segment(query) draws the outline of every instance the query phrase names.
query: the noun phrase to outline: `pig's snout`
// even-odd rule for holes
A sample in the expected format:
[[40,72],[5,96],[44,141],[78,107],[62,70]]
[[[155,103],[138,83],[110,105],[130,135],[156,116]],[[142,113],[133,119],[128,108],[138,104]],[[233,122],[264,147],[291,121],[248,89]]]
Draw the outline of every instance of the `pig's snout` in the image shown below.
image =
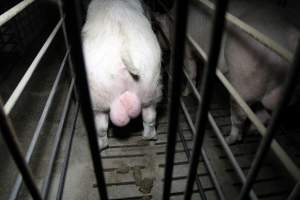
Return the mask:
[[124,126],[128,124],[131,118],[135,118],[136,117],[140,114],[141,110],[141,104],[140,100],[135,93],[127,91],[126,91],[114,100],[111,106],[110,113],[110,118],[113,123],[117,126]]

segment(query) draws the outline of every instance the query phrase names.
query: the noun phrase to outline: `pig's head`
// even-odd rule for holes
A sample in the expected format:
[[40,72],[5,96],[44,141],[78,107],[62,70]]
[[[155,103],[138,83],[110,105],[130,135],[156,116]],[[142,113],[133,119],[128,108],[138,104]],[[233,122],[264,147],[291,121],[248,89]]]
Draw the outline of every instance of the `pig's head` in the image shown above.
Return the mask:
[[114,100],[111,106],[110,111],[110,118],[114,125],[119,126],[124,126],[128,124],[131,118],[135,118],[136,117],[140,114],[141,110],[141,104],[140,100],[137,96],[137,95],[131,92],[127,91],[126,91]]

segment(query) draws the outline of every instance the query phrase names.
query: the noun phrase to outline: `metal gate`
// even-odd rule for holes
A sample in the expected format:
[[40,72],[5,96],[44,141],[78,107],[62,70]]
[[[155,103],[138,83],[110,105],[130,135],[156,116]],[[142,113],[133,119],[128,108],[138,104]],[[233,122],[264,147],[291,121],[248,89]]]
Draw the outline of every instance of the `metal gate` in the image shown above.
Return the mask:
[[[171,21],[175,22],[175,40],[174,51],[171,55],[173,60],[171,69],[169,73],[169,86],[168,119],[166,155],[164,169],[163,187],[161,199],[170,199],[176,145],[178,132],[185,153],[188,159],[188,174],[184,194],[184,199],[191,199],[194,191],[194,182],[197,187],[196,191],[200,194],[201,199],[207,199],[197,171],[199,159],[203,162],[217,195],[219,199],[226,199],[219,178],[213,169],[213,165],[207,154],[207,149],[202,147],[206,131],[206,125],[209,124],[222,150],[232,166],[242,185],[237,199],[259,199],[253,188],[253,184],[270,149],[274,152],[277,158],[287,170],[294,183],[294,188],[286,198],[295,200],[299,195],[300,172],[299,168],[277,141],[273,139],[282,116],[282,112],[290,99],[295,86],[295,82],[299,72],[300,46],[298,45],[295,55],[283,48],[277,43],[244,22],[226,12],[228,0],[217,0],[215,4],[207,0],[195,0],[214,12],[213,27],[209,52],[207,55],[193,38],[186,34],[188,1],[177,1],[176,19],[169,15]],[[86,129],[95,177],[97,181],[99,195],[103,200],[108,199],[108,195],[101,156],[97,140],[97,136],[89,92],[81,47],[81,40],[80,33],[82,22],[81,9],[79,1],[51,1],[47,1],[57,5],[60,15],[59,20],[13,92],[4,105],[1,105],[0,120],[1,134],[19,170],[19,174],[11,190],[9,199],[17,199],[23,181],[33,199],[49,199],[49,191],[53,172],[63,133],[63,129],[66,123],[71,104],[75,105],[75,114],[71,118],[72,130],[67,137],[67,147],[64,153],[64,160],[60,175],[57,192],[56,199],[62,199],[77,118],[80,108]],[[226,78],[217,68],[225,20],[241,29],[291,63],[292,67],[289,73],[285,86],[284,96],[273,115],[269,127],[265,127]],[[30,143],[25,155],[22,152],[11,121],[9,115],[28,83],[42,58],[60,30],[62,30],[66,50],[55,79]],[[225,140],[221,130],[209,109],[214,85],[217,80],[221,82],[235,101],[239,104],[260,133],[262,137],[247,175],[239,164],[233,152]],[[57,129],[48,167],[47,174],[43,179],[43,187],[39,188],[32,175],[29,164],[42,129],[46,122],[56,94],[64,72],[68,73],[71,78],[68,84],[68,91]],[[206,62],[202,83],[201,94],[183,69],[184,49],[185,45],[191,45],[197,52],[199,57]],[[185,103],[180,96],[179,89],[184,75],[187,80],[198,103],[196,122],[194,123]],[[31,0],[24,0],[0,15],[0,26],[2,26],[35,2]],[[192,134],[192,153],[188,148],[186,139],[183,133],[178,130],[180,107]]]

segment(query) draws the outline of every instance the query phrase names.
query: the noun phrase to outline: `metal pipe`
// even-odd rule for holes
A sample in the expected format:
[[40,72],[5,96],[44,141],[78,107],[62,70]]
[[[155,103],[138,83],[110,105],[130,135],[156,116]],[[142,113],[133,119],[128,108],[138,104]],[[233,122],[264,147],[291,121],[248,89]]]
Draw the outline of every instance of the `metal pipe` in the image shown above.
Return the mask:
[[54,166],[55,160],[57,156],[58,151],[62,137],[63,129],[65,125],[66,119],[69,111],[71,99],[72,92],[74,88],[74,79],[72,79],[66,98],[63,110],[60,118],[60,122],[57,129],[55,136],[54,145],[52,152],[50,156],[50,161],[48,165],[49,167],[43,183],[42,192],[42,197],[45,199],[47,199],[50,183],[50,179],[52,175]]
[[14,90],[12,94],[9,98],[5,104],[4,108],[5,112],[6,115],[10,113],[14,106],[17,101],[24,90],[24,89],[32,76],[40,61],[45,54],[48,48],[52,42],[58,31],[62,23],[63,19],[60,19],[59,21],[49,36],[36,56],[24,75],[20,81],[17,86]]
[[73,139],[75,134],[75,129],[77,122],[79,111],[79,107],[80,109],[79,103],[76,103],[75,108],[75,114],[73,122],[71,126],[72,127],[71,130],[70,136],[68,140],[67,146],[67,150],[65,152],[65,157],[62,170],[60,177],[58,189],[57,193],[56,200],[61,200],[63,196],[64,187],[67,173],[70,157],[73,143]]
[[213,28],[211,40],[211,44],[210,51],[206,67],[205,66],[204,76],[202,84],[202,88],[203,94],[199,112],[197,113],[199,121],[196,125],[196,130],[197,134],[195,136],[195,140],[193,144],[192,159],[189,168],[189,173],[184,196],[184,200],[190,200],[197,170],[198,163],[198,159],[200,155],[205,131],[210,100],[212,95],[214,83],[216,78],[215,71],[216,70],[221,46],[221,42],[224,29],[225,19],[225,15],[227,7],[228,1],[226,0],[217,0],[216,3],[216,10],[213,24]]
[[95,125],[94,117],[88,85],[87,75],[86,74],[84,58],[82,53],[81,38],[80,31],[81,33],[81,28],[79,25],[80,19],[77,11],[78,9],[78,1],[73,1],[69,0],[64,2],[63,9],[66,16],[66,26],[67,34],[69,41],[72,46],[71,54],[73,59],[73,65],[75,74],[81,76],[76,76],[76,87],[80,102],[81,102],[81,109],[84,122],[87,132],[89,146],[93,163],[94,170],[96,177],[98,188],[99,195],[102,200],[106,200],[108,199],[106,187],[105,180],[98,141],[97,133]]
[[[32,155],[35,149],[38,139],[40,135],[46,119],[50,110],[50,108],[53,102],[54,97],[58,87],[58,85],[62,77],[62,74],[65,66],[65,62],[68,55],[68,52],[66,52],[65,56],[61,64],[60,68],[50,92],[44,108],[40,118],[38,122],[38,124],[35,130],[30,144],[25,157],[26,162],[29,163]],[[22,182],[22,177],[19,175],[16,180],[13,187],[12,191],[10,195],[9,200],[14,200],[17,198]]]
[[34,200],[42,200],[42,198],[39,190],[35,182],[27,164],[22,154],[21,148],[19,144],[18,140],[13,127],[10,121],[7,117],[4,111],[2,104],[1,100],[0,103],[0,129],[4,140],[10,153],[14,160],[24,180],[25,184]]
[[[69,42],[67,34],[65,20],[63,20],[62,25],[62,27],[64,39],[65,46],[68,51],[70,51],[71,48]],[[68,63],[72,78],[76,78],[75,74],[73,69],[74,69],[72,60],[72,56],[70,54],[68,58]],[[65,16],[65,14],[64,14],[61,0],[58,0],[57,3],[58,8],[60,15],[61,18],[64,19]],[[74,90],[75,94],[75,98],[78,98],[78,93],[77,95],[76,90]]]
[[[195,126],[194,128],[193,123],[191,117],[190,117],[187,109],[182,99],[180,99],[180,104],[182,111],[183,109],[184,115],[191,129],[193,134],[192,134],[194,137],[195,130]],[[185,138],[182,132],[183,131],[179,131],[179,136],[181,141],[186,155],[189,162],[190,162],[191,158],[190,151],[187,146]],[[196,175],[197,177],[195,181],[196,181],[197,188],[198,188],[201,199],[207,199],[204,192],[202,185],[199,179],[198,175]]]
[[31,5],[34,1],[35,0],[24,0],[19,3],[2,14],[0,16],[0,28],[3,25],[18,14],[19,13],[24,10],[27,6]]
[[176,137],[178,125],[179,103],[180,91],[178,90],[181,86],[182,72],[182,67],[184,55],[185,40],[185,36],[187,24],[187,20],[188,4],[189,0],[185,1],[177,1],[176,19],[177,17],[175,28],[175,47],[173,57],[174,62],[172,68],[172,74],[171,72],[172,79],[169,80],[170,102],[169,101],[168,109],[169,113],[168,117],[169,121],[168,126],[168,131],[166,152],[166,163],[164,175],[164,180],[163,193],[162,200],[168,200],[170,197],[173,169],[174,168],[173,164],[174,160],[176,143]]
[[274,113],[269,127],[266,134],[263,138],[261,143],[259,146],[251,167],[248,173],[246,182],[243,186],[240,194],[238,199],[242,200],[245,199],[248,193],[252,186],[262,164],[263,160],[269,151],[272,140],[279,125],[280,119],[281,121],[283,111],[286,107],[291,97],[296,86],[297,77],[300,75],[300,40],[298,43],[296,52],[294,56],[294,61],[290,70],[287,78],[285,82],[284,89],[282,96],[282,98],[279,103]]

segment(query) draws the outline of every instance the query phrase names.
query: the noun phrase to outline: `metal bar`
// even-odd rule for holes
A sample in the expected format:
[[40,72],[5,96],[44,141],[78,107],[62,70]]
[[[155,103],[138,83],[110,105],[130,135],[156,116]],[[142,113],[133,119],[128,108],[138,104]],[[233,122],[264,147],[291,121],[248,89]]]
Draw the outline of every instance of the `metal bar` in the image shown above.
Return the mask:
[[23,10],[28,6],[34,2],[34,0],[24,0],[22,1],[2,14],[0,16],[0,28],[3,25],[19,13]]
[[17,86],[14,90],[12,94],[5,104],[4,109],[6,114],[9,114],[17,101],[24,90],[31,77],[38,65],[40,61],[45,54],[48,48],[52,42],[58,31],[62,23],[63,19],[60,19],[59,21],[49,36],[36,56],[24,75],[20,81]]
[[[60,68],[53,85],[42,113],[37,126],[35,130],[30,144],[25,157],[26,162],[29,163],[32,155],[35,149],[37,142],[46,119],[53,101],[56,92],[58,87],[58,85],[62,77],[63,69],[64,71],[66,59],[68,55],[68,52],[66,52],[65,56],[61,64]],[[17,198],[22,182],[22,177],[19,175],[13,187],[12,191],[10,195],[9,200],[13,200]]]
[[54,146],[52,152],[50,156],[49,169],[48,167],[47,173],[45,177],[42,189],[42,197],[45,199],[47,199],[48,191],[49,191],[50,181],[51,176],[52,176],[54,164],[56,159],[57,155],[61,140],[64,126],[65,126],[65,122],[69,111],[71,99],[72,92],[74,88],[74,79],[72,79],[66,98],[63,110],[60,118],[60,122],[55,135]]
[[[213,129],[213,131],[217,137],[222,146],[222,147],[226,154],[230,162],[238,176],[241,182],[244,183],[246,182],[246,177],[239,165],[237,161],[232,153],[229,146],[226,142],[222,133],[213,117],[209,112],[208,115],[208,119],[210,124]],[[201,96],[197,89],[194,85],[191,79],[188,75],[186,71],[184,71],[185,76],[187,79],[189,84],[192,89],[193,93],[197,99],[200,104],[201,100]],[[258,199],[252,190],[250,193],[250,196],[252,200],[256,200]]]
[[[64,41],[66,49],[70,51],[71,48],[69,42],[67,34],[65,20],[63,20],[62,25],[63,34],[64,38]],[[70,55],[69,54],[68,61],[69,67],[71,74],[71,76],[74,78],[76,78],[75,75],[73,68],[74,69],[72,60],[72,56]],[[64,14],[61,0],[60,0],[56,2],[58,3],[57,4],[61,19],[62,18],[64,18],[65,14]],[[78,96],[76,92],[76,90],[74,90],[75,94],[75,98],[79,97]]]
[[64,187],[67,173],[70,157],[72,148],[73,140],[75,133],[75,129],[77,122],[79,111],[79,107],[80,109],[79,103],[76,103],[75,108],[75,114],[74,119],[72,125],[70,136],[68,140],[67,146],[67,150],[65,152],[65,159],[63,165],[62,171],[60,177],[59,185],[57,193],[56,200],[61,200],[63,196]]
[[[204,162],[204,163],[210,175],[210,177],[216,189],[218,195],[221,200],[225,200],[224,195],[222,191],[219,183],[213,169],[211,164],[207,156],[206,152],[202,147],[201,154],[203,158]],[[183,110],[185,118],[187,121],[190,128],[192,132],[192,136],[194,137],[196,133],[196,129],[191,118],[189,114],[186,106],[182,99],[180,101],[182,111]],[[180,131],[180,137],[182,141],[185,141],[184,136]],[[190,161],[190,153],[189,151],[185,152],[187,153],[188,160]],[[196,182],[198,186],[198,181],[201,183],[197,177]],[[187,144],[183,144],[184,148],[187,148],[186,145]],[[206,200],[206,197],[205,198]]]
[[288,200],[296,200],[300,198],[300,182],[298,182],[293,189],[291,193],[287,199]]
[[76,76],[76,87],[81,104],[81,109],[83,118],[87,132],[88,140],[93,163],[94,170],[96,177],[98,188],[99,195],[102,200],[106,200],[108,199],[103,170],[100,151],[98,143],[98,139],[94,119],[94,114],[92,108],[91,100],[88,86],[88,82],[85,67],[84,58],[82,53],[81,38],[80,32],[81,28],[79,25],[80,17],[77,12],[78,6],[78,1],[73,1],[69,0],[64,2],[63,9],[66,14],[66,21],[67,35],[70,40],[70,44],[72,44],[72,48],[71,53],[73,60],[74,73],[81,76]]
[[189,172],[184,199],[187,200],[191,199],[192,191],[198,164],[198,159],[200,155],[203,141],[204,137],[210,100],[212,95],[214,83],[216,78],[215,71],[216,70],[221,46],[221,42],[224,29],[225,17],[228,1],[226,0],[217,0],[216,3],[216,10],[214,19],[213,26],[212,36],[210,44],[211,44],[209,56],[206,67],[205,68],[201,91],[203,91],[202,101],[199,112],[197,113],[199,121],[196,125],[196,130],[197,134],[195,136],[194,145],[193,143],[192,159],[189,168]]
[[0,101],[0,129],[4,140],[10,152],[10,153],[14,160],[21,174],[24,179],[25,184],[34,200],[41,200],[42,198],[39,190],[35,182],[34,181],[32,174],[29,169],[29,167],[24,159],[17,137],[16,137],[14,129],[11,123],[5,114],[2,103]]
[[300,40],[298,43],[296,52],[294,56],[294,61],[290,70],[287,78],[285,82],[284,89],[282,96],[282,98],[279,103],[275,111],[271,120],[270,126],[269,126],[266,134],[263,138],[261,144],[260,144],[254,159],[251,167],[248,173],[246,183],[244,184],[238,199],[244,200],[248,194],[248,193],[252,186],[262,164],[263,160],[269,151],[275,132],[279,125],[279,123],[282,117],[282,113],[289,101],[292,96],[294,90],[296,86],[297,77],[300,75]]
[[[263,34],[236,17],[229,13],[227,13],[226,16],[226,20],[235,25],[243,31],[250,35],[253,38],[268,48],[272,50],[278,55],[284,59],[290,62],[292,62],[293,56],[292,52],[289,51],[267,36]],[[214,10],[215,5],[208,0],[193,0],[193,1],[204,4],[207,7],[212,10]]]
[[168,117],[169,121],[168,126],[168,140],[166,150],[167,154],[166,155],[166,165],[164,175],[163,197],[161,198],[164,200],[168,200],[170,197],[173,169],[173,165],[175,153],[176,141],[176,136],[178,125],[179,101],[180,93],[181,92],[177,89],[181,87],[182,73],[182,69],[184,54],[185,41],[184,37],[186,30],[187,24],[187,20],[188,4],[189,0],[185,1],[178,1],[177,4],[176,19],[177,17],[175,28],[175,48],[173,56],[174,63],[173,63],[171,76],[173,77],[169,81],[170,101],[168,107],[169,114]]

